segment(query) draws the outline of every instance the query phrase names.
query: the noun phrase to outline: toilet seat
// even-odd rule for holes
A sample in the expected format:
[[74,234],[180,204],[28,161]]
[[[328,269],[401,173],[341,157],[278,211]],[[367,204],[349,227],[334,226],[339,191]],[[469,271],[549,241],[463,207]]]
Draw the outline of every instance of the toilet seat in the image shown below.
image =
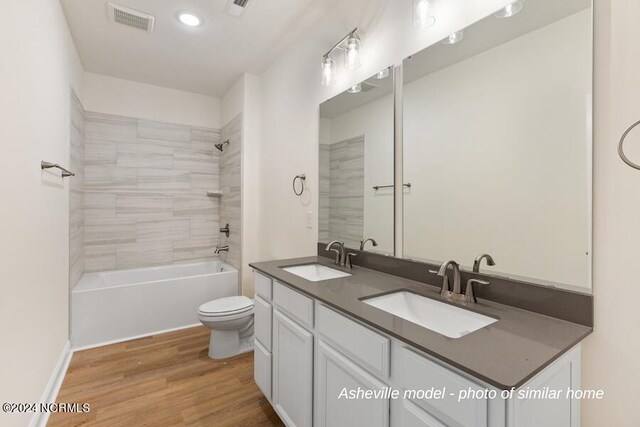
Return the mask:
[[243,314],[250,314],[254,307],[254,301],[245,296],[233,296],[231,297],[226,297],[207,302],[199,307],[198,314],[205,317],[228,317]]

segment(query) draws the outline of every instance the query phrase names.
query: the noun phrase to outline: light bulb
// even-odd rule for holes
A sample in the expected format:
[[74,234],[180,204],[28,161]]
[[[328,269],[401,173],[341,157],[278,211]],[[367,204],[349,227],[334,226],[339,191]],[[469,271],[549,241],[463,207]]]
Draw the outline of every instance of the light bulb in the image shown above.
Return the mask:
[[383,79],[389,76],[389,68],[385,68],[377,73],[375,76],[376,79]]
[[497,12],[494,14],[498,18],[507,18],[511,17],[515,15],[521,11],[523,7],[524,0],[519,0],[508,4]]
[[346,44],[345,51],[345,68],[352,70],[356,69],[360,67],[360,47],[361,43],[359,38],[353,34],[348,37]]
[[431,26],[435,23],[435,18],[432,14],[432,0],[414,0],[413,5],[413,28],[427,28]]
[[444,44],[452,45],[457,43],[461,41],[463,39],[464,35],[463,31],[461,30],[451,34],[445,39],[441,42]]
[[348,93],[353,93],[351,94],[359,93],[361,90],[361,85],[362,84],[358,83],[352,86],[348,89],[347,90]]
[[322,80],[321,82],[323,86],[331,86],[334,82],[334,68],[335,64],[333,60],[330,56],[326,56],[323,60],[321,65],[322,71]]

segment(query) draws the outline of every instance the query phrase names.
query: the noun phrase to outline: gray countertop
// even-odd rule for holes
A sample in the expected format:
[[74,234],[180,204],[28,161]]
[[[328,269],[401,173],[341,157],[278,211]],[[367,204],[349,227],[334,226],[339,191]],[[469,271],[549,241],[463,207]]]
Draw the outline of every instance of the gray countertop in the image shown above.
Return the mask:
[[298,291],[322,302],[408,344],[489,384],[502,389],[517,388],[523,384],[591,333],[593,328],[480,299],[477,304],[451,303],[500,319],[494,323],[460,338],[452,339],[363,303],[361,299],[398,290],[408,290],[438,300],[442,300],[436,287],[357,266],[347,271],[353,275],[342,278],[313,282],[284,271],[281,267],[317,263],[346,272],[327,258],[315,256],[310,257],[252,263],[251,267]]

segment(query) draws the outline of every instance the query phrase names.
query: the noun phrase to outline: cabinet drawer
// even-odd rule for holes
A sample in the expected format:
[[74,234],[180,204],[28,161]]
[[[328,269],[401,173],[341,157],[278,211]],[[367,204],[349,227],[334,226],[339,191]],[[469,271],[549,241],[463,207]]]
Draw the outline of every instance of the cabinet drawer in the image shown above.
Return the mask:
[[256,341],[254,349],[254,378],[256,383],[267,399],[271,400],[271,392],[272,368],[271,353],[266,350],[260,343]]
[[313,328],[313,300],[295,291],[276,281],[273,282],[273,301],[278,307],[304,326],[309,328]]
[[447,426],[466,427],[487,427],[488,399],[469,399],[458,401],[458,390],[484,391],[484,388],[456,373],[407,348],[402,348],[394,357],[394,372],[398,373],[400,386],[407,390],[427,390],[433,388],[437,390],[446,388],[444,399],[408,399],[423,408],[429,413],[435,416]]
[[271,351],[272,325],[272,309],[271,304],[263,300],[260,296],[256,295],[254,301],[254,329],[255,337],[266,350]]
[[366,369],[375,375],[385,378],[389,377],[390,339],[354,321],[319,303],[317,309],[317,323],[318,331],[323,337],[337,348]]
[[272,297],[272,279],[260,273],[255,272],[254,281],[255,293],[263,298],[267,301],[271,301]]

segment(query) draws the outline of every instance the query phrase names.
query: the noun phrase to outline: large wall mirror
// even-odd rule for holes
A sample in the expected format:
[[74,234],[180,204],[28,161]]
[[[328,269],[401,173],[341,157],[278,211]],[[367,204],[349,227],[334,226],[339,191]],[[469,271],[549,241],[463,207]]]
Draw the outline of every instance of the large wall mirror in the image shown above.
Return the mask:
[[481,264],[483,272],[565,287],[590,289],[592,143],[591,139],[592,53],[592,13],[590,0],[538,0],[526,2],[520,14],[501,19],[493,15],[404,60],[403,117],[403,159],[405,180],[413,185],[403,193],[404,216],[403,257],[427,261],[457,260],[461,265],[471,268],[477,255],[488,253],[496,265]]
[[344,241],[346,246],[358,249],[364,239],[373,238],[366,243],[366,250],[389,254],[393,254],[394,240],[394,170],[393,166],[394,144],[394,117],[393,80],[389,69],[385,69],[370,78],[353,86],[346,91],[323,103],[320,107],[319,163],[320,177],[319,208],[319,240],[324,243],[333,240]]
[[[366,245],[364,249],[394,255],[394,144],[402,149],[403,178],[402,196],[402,215],[395,218],[402,251],[394,256],[434,263],[452,259],[471,270],[478,255],[489,254],[496,265],[488,265],[486,257],[480,265],[481,273],[589,292],[591,285],[592,73],[592,9],[590,0],[528,0],[518,14],[504,19],[493,14],[404,60],[395,71],[403,73],[403,89],[393,94],[392,76],[386,70],[320,105],[320,190],[319,241],[342,240],[351,248],[358,248],[361,240],[372,236],[379,246]],[[403,104],[402,141],[394,141],[394,97]]]

